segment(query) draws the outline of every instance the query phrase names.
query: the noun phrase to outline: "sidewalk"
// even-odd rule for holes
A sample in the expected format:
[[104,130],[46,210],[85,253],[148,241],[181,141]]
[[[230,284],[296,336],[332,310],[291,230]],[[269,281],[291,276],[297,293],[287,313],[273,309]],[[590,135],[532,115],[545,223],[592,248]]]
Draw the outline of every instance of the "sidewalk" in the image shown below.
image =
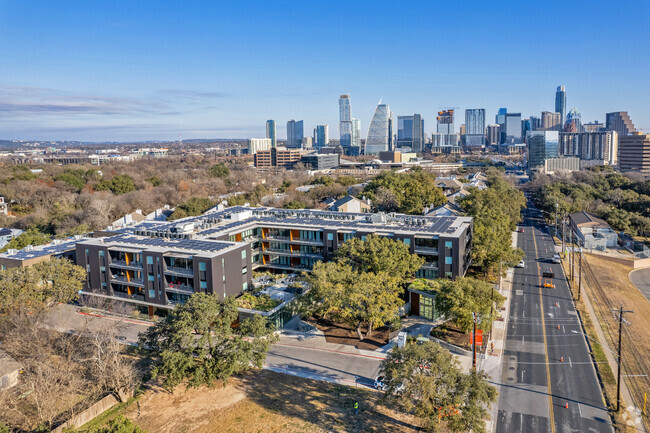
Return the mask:
[[[503,354],[505,343],[507,326],[509,317],[510,304],[512,288],[512,283],[514,275],[514,269],[510,268],[506,273],[506,276],[502,279],[499,293],[506,298],[504,305],[505,309],[501,311],[501,316],[505,319],[502,321],[493,321],[492,334],[486,344],[487,349],[485,359],[478,361],[479,370],[483,370],[490,378],[489,382],[497,387],[499,393],[502,375],[503,361]],[[498,414],[498,396],[497,401],[491,405],[489,412],[490,419],[486,421],[486,432],[494,432],[496,428],[496,422]],[[513,247],[517,248],[517,232],[512,232],[512,243]],[[494,343],[494,350],[492,353],[489,349],[492,342]]]

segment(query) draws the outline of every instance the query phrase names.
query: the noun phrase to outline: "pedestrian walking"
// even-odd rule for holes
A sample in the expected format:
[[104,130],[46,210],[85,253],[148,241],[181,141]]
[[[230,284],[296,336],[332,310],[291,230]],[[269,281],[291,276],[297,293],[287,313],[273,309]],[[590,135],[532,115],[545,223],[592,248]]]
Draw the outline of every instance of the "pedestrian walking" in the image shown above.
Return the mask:
[[494,352],[494,343],[495,342],[491,341],[490,346],[491,354],[495,353]]
[[358,415],[358,402],[356,401],[355,400],[354,405],[355,415]]

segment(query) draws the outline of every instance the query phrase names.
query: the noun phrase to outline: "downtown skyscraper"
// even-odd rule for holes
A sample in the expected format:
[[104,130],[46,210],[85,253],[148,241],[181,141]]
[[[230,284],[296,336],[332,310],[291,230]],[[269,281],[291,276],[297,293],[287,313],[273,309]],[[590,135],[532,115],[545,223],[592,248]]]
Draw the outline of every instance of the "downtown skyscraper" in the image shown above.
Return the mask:
[[410,148],[414,152],[422,152],[422,148],[424,139],[423,134],[423,129],[424,129],[422,116],[419,114],[415,114],[410,116],[398,116],[397,147],[402,148]]
[[365,145],[365,154],[379,154],[379,152],[391,150],[392,145],[393,125],[393,116],[389,106],[386,104],[382,104],[380,101],[376,108],[369,126],[368,132]]
[[304,136],[303,131],[303,121],[301,120],[299,121],[291,120],[287,122],[287,148],[302,148],[302,141]]
[[466,127],[465,136],[465,145],[470,148],[482,148],[485,144],[485,109],[467,109],[465,112],[465,123]]
[[560,113],[561,126],[562,124],[563,126],[566,119],[566,94],[565,87],[566,86],[562,85],[557,87],[556,91],[555,102],[555,112]]
[[275,120],[267,120],[266,123],[266,138],[267,138],[271,139],[272,143],[272,147],[276,147],[277,145],[277,137],[276,124]]
[[314,132],[314,147],[319,150],[322,148],[327,146],[329,142],[329,125],[325,124],[326,125],[317,125]]
[[351,115],[351,103],[349,94],[341,94],[339,101],[340,125],[340,144],[344,149],[348,148],[352,145],[352,141],[353,125]]

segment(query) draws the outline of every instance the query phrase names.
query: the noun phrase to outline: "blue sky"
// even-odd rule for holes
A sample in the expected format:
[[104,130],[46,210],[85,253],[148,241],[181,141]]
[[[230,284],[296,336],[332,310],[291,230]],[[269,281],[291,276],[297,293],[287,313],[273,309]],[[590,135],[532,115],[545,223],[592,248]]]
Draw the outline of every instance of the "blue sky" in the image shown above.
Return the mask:
[[568,109],[576,105],[584,121],[603,120],[607,111],[627,110],[636,126],[650,131],[650,34],[647,29],[650,1],[490,1],[242,1],[61,1],[0,0],[0,139],[34,139],[104,141],[192,138],[233,138],[264,137],[266,119],[276,119],[280,138],[285,137],[287,119],[304,119],[306,134],[317,124],[329,123],[331,137],[338,137],[338,94],[351,93],[353,117],[360,118],[364,138],[374,107],[381,97],[397,115],[422,113],[427,134],[433,132],[436,112],[443,107],[458,107],[464,122],[464,108],[487,108],[487,122],[492,122],[499,106],[527,116],[553,110],[555,87],[566,84]]

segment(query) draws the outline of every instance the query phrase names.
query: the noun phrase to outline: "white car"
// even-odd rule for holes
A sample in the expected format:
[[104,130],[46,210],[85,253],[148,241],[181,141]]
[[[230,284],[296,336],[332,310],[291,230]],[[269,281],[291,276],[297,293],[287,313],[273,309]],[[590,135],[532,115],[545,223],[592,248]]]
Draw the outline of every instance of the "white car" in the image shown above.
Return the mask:
[[524,268],[525,266],[525,262],[526,261],[522,260],[515,266],[518,268]]
[[554,256],[550,259],[552,263],[559,264],[561,263],[561,259],[559,255],[555,254],[557,255],[552,255]]

